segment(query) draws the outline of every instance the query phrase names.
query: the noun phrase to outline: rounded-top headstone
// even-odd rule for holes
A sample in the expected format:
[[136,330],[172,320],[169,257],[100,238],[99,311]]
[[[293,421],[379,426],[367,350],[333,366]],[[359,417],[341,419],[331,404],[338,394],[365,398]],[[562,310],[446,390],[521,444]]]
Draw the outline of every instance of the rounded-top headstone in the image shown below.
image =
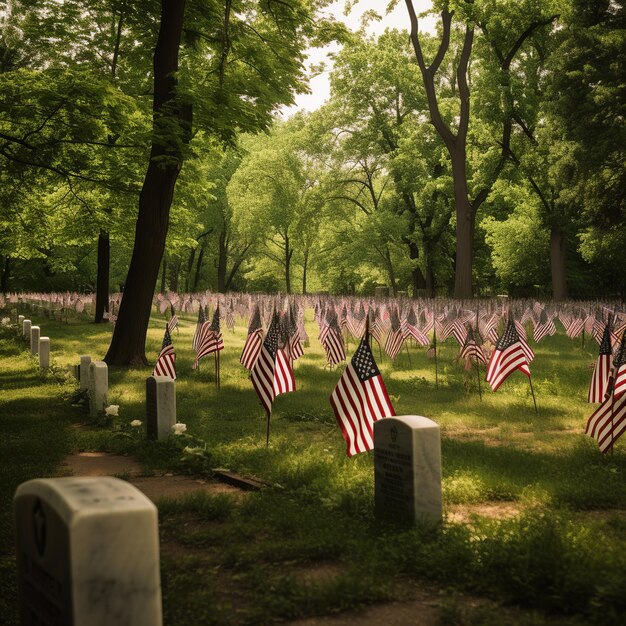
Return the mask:
[[412,521],[438,521],[442,519],[441,456],[440,429],[436,423],[427,417],[411,415],[385,418],[377,421],[374,426],[375,494],[375,503],[377,512],[385,516]]
[[147,497],[127,482],[111,477],[73,477],[31,480],[19,486],[14,497],[14,508],[18,561],[19,597],[21,624],[60,624],[67,626],[160,626],[162,621],[157,510]]

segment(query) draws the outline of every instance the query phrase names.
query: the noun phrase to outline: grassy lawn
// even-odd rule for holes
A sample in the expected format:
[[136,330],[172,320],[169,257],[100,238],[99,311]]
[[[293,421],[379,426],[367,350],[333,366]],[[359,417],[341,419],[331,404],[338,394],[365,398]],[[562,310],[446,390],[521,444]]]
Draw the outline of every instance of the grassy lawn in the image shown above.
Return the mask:
[[[260,478],[273,486],[244,498],[205,495],[160,503],[163,596],[166,625],[257,623],[335,612],[360,605],[407,597],[407,589],[428,586],[446,593],[448,623],[503,623],[499,608],[470,612],[449,607],[455,593],[469,594],[524,611],[506,620],[511,623],[619,623],[626,610],[626,441],[619,441],[612,456],[601,457],[595,442],[582,434],[592,408],[585,399],[598,346],[589,340],[585,348],[560,333],[536,346],[531,371],[539,412],[535,414],[527,379],[517,372],[494,394],[484,386],[480,401],[475,373],[453,362],[459,349],[453,339],[439,347],[439,389],[435,387],[434,361],[427,358],[423,349],[404,350],[393,364],[386,356],[378,361],[397,414],[423,414],[441,424],[445,521],[441,528],[408,528],[377,520],[373,513],[373,461],[371,453],[348,459],[328,398],[343,368],[327,369],[310,311],[307,326],[312,343],[295,367],[298,392],[275,399],[269,449],[265,446],[265,417],[239,358],[247,330],[240,319],[234,333],[224,330],[220,392],[215,388],[212,358],[202,362],[199,372],[191,370],[194,318],[181,316],[180,332],[172,334],[177,356],[177,411],[189,434],[206,442],[211,461],[180,452],[189,439],[149,443],[130,431],[130,420],[145,420],[144,391],[148,368],[118,368],[109,370],[109,403],[120,405],[119,418],[107,426],[93,424],[69,399],[76,385],[65,372],[83,353],[101,359],[108,345],[112,328],[75,320],[68,324],[32,316],[50,339],[55,371],[42,375],[13,330],[2,329],[0,336],[1,495],[0,520],[1,614],[8,624],[16,623],[14,568],[10,500],[17,484],[29,478],[54,474],[64,453],[84,450],[129,453],[151,469],[199,473],[218,466]],[[154,361],[162,338],[164,318],[153,316],[146,353]]]

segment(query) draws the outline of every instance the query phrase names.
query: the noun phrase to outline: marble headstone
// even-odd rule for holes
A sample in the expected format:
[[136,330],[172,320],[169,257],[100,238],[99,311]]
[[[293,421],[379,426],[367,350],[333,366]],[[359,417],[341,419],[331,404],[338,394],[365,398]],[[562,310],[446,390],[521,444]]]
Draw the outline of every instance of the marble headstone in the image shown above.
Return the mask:
[[40,328],[39,326],[31,326],[30,339],[30,349],[32,355],[37,355],[39,350]]
[[176,400],[175,381],[169,377],[159,376],[150,376],[146,381],[146,417],[147,437],[150,439],[165,439],[172,433],[172,427],[176,422]]
[[50,339],[47,337],[40,337],[39,342],[39,362],[40,368],[45,369],[50,368]]
[[401,518],[411,522],[422,521],[440,521],[442,517],[441,460],[440,430],[438,425],[430,419],[420,416],[396,416],[377,421],[374,425],[375,499],[376,510],[379,514],[397,519]]
[[89,370],[91,362],[91,357],[87,355],[80,356],[80,364],[78,367],[78,371],[79,389],[84,390],[88,389],[89,383]]
[[98,413],[104,410],[107,405],[108,383],[108,369],[107,364],[103,361],[95,361],[90,364],[89,369],[89,404],[91,417],[96,417]]
[[18,315],[17,320],[18,332],[23,326],[23,322],[25,318],[25,316],[23,315]]
[[16,533],[20,615],[22,624],[57,624],[65,626],[162,626],[157,509],[147,497],[127,482],[111,477],[71,477],[33,480],[19,485],[14,498],[14,512]]
[[22,328],[23,336],[28,339],[30,338],[30,335],[32,323],[30,319],[24,319],[22,323]]

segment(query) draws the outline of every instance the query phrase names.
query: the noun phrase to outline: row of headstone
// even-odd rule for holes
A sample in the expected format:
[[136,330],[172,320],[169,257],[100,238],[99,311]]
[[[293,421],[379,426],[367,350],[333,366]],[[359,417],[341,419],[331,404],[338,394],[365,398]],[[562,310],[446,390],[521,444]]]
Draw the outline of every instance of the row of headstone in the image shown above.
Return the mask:
[[18,329],[22,328],[22,333],[25,339],[30,342],[30,351],[32,356],[39,356],[39,365],[41,369],[48,369],[50,366],[50,341],[49,337],[41,337],[41,330],[39,326],[33,326],[31,319],[27,319],[22,315],[18,315]]

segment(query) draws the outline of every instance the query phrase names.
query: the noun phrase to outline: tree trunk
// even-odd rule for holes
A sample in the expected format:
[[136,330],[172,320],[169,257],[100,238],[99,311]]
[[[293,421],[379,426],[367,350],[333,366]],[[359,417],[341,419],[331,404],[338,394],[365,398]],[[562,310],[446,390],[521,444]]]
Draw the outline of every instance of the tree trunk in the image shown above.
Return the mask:
[[228,247],[226,239],[226,232],[222,231],[219,236],[218,249],[217,283],[217,289],[219,293],[224,293],[226,290],[226,278],[228,255]]
[[417,264],[417,260],[419,257],[419,248],[415,242],[410,241],[407,243],[409,250],[409,257],[414,263],[411,273],[412,285],[412,289],[415,298],[419,290],[424,290],[426,287],[425,278],[420,268]]
[[0,291],[5,295],[8,291],[8,284],[10,269],[10,258],[8,254],[4,259],[4,263],[3,266],[1,279],[0,284]]
[[196,292],[198,287],[202,266],[204,254],[205,252],[206,242],[204,242],[200,249],[197,262],[195,276],[194,275],[193,291]]
[[167,266],[167,262],[168,258],[166,254],[163,255],[162,263],[161,280],[160,289],[160,293],[165,293],[166,289],[166,278]]
[[551,273],[552,279],[553,296],[554,300],[563,300],[567,298],[568,292],[566,278],[566,239],[564,234],[557,225],[551,228],[550,243]]
[[183,107],[176,104],[176,93],[179,49],[185,10],[185,0],[162,0],[160,28],[154,54],[153,67],[154,72],[153,135],[150,160],[140,195],[134,247],[117,322],[105,361],[111,365],[146,364],[145,343],[155,285],[164,250],[169,221],[169,213],[175,185],[184,158],[176,146],[189,134],[191,119],[191,106]]
[[169,290],[173,292],[177,292],[178,288],[179,278],[181,266],[181,260],[179,256],[175,255],[173,263],[170,261],[169,268]]
[[388,246],[385,251],[385,262],[387,267],[389,280],[392,294],[393,297],[396,297],[397,293],[397,288],[394,269],[390,253]]
[[94,323],[102,323],[104,312],[109,301],[110,262],[110,240],[108,232],[101,230],[98,237],[97,250],[97,267],[96,290],[96,302]]
[[307,294],[307,276],[308,258],[309,254],[306,250],[304,254],[303,267],[302,292],[303,296]]
[[187,264],[187,269],[185,279],[185,291],[189,293],[190,285],[190,278],[193,267],[193,263],[195,258],[195,248],[191,249]]
[[474,236],[474,212],[468,198],[467,189],[465,145],[456,147],[451,153],[452,171],[457,222],[456,227],[456,252],[454,297],[460,299],[472,299],[472,271]]
[[287,294],[291,294],[290,271],[290,264],[293,250],[290,248],[289,241],[289,237],[285,237],[285,269],[286,291]]

